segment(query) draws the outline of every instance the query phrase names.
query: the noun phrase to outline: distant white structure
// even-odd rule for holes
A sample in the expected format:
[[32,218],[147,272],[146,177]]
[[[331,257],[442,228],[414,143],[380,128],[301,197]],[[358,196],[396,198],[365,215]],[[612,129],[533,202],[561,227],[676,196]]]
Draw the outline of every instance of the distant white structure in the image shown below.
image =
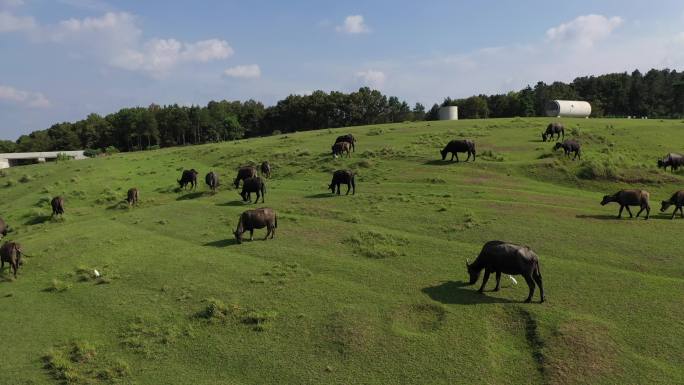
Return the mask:
[[584,101],[552,100],[547,105],[546,112],[547,116],[554,117],[577,117],[586,118],[590,116],[591,112],[591,106],[588,102]]
[[59,154],[63,154],[76,160],[80,160],[88,158],[84,155],[84,151],[58,151],[54,152],[42,152],[20,153],[0,153],[0,169],[8,168],[22,164],[31,163],[43,163],[50,160],[55,160]]
[[439,119],[440,120],[458,120],[458,107],[456,106],[445,106],[440,108],[438,113]]

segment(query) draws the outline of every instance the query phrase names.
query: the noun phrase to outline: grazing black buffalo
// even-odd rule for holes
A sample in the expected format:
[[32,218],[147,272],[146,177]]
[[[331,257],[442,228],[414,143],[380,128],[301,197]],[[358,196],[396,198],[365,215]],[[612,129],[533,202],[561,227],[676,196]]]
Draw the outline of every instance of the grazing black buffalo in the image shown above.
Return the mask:
[[352,156],[350,154],[351,144],[348,142],[336,142],[332,147],[332,153],[333,157],[342,156],[345,151],[348,157]]
[[240,194],[244,202],[251,201],[251,194],[252,192],[256,193],[256,199],[254,203],[258,203],[260,196],[262,199],[262,203],[265,203],[265,183],[261,177],[256,176],[254,177],[245,179],[243,182],[243,186],[242,190]]
[[663,159],[659,159],[657,163],[658,167],[666,170],[670,166],[672,172],[676,171],[680,167],[684,166],[684,156],[674,153],[668,153]]
[[219,185],[219,179],[218,174],[217,174],[212,171],[205,176],[205,182],[209,187],[211,191],[215,193]]
[[481,271],[485,271],[481,287],[478,291],[482,293],[491,273],[496,273],[496,286],[493,291],[498,291],[500,287],[500,279],[502,273],[512,275],[522,275],[526,281],[529,288],[529,294],[525,302],[531,302],[535,289],[535,283],[539,285],[541,298],[540,303],[544,302],[545,299],[538,257],[531,249],[527,247],[501,241],[490,241],[485,244],[475,261],[471,264],[466,261],[467,270],[469,274],[469,284],[474,285],[477,281]]
[[355,144],[356,140],[352,134],[348,134],[337,137],[335,143],[343,142],[347,142],[350,143],[353,152],[355,152]]
[[645,219],[649,219],[650,209],[649,198],[650,194],[644,190],[638,190],[621,190],[612,195],[605,195],[602,200],[601,205],[605,205],[612,202],[617,202],[620,206],[618,217],[620,219],[624,208],[626,207],[631,219],[633,216],[629,206],[638,206],[642,209],[636,215],[637,218],[645,209],[646,215]]
[[64,207],[64,199],[60,196],[56,197],[55,197],[51,200],[52,216],[53,217],[56,215],[63,215],[65,210]]
[[4,264],[8,263],[13,271],[13,274],[16,279],[18,269],[21,264],[22,249],[20,244],[13,242],[5,242],[0,249],[0,271],[4,268]]
[[560,123],[554,122],[556,123],[550,123],[542,134],[542,138],[545,143],[548,140],[546,139],[553,140],[555,135],[558,139],[564,139],[564,126]]
[[581,147],[580,143],[574,140],[566,140],[561,143],[556,143],[552,149],[557,150],[561,148],[564,150],[564,154],[568,157],[570,156],[570,153],[574,153],[573,161],[574,160],[579,157],[581,160]]
[[340,195],[340,184],[346,184],[347,188],[346,195],[348,195],[351,188],[353,196],[355,193],[355,176],[352,170],[338,170],[333,173],[333,177],[331,183],[328,188],[330,189],[333,194],[337,191],[337,195]]
[[676,212],[679,210],[682,218],[684,218],[684,211],[682,207],[684,204],[684,190],[681,190],[674,193],[669,200],[663,200],[661,203],[661,213],[668,209],[671,205],[675,205],[675,208],[670,219],[674,219]]
[[190,185],[192,190],[196,189],[197,183],[197,178],[198,172],[194,169],[190,169],[192,170],[184,170],[182,173],[181,179],[177,180],[178,183],[181,188],[186,188],[187,185]]
[[127,198],[126,200],[129,206],[136,205],[137,205],[139,198],[139,190],[136,188],[132,188],[128,190],[127,194]]
[[261,175],[267,178],[270,178],[271,176],[271,167],[269,162],[268,161],[264,161],[260,166]]
[[235,188],[237,189],[239,186],[240,181],[257,176],[257,169],[253,166],[243,166],[238,169],[238,171],[237,175],[234,181]]
[[472,154],[474,162],[476,157],[476,152],[475,143],[471,140],[452,140],[446,145],[444,149],[440,151],[442,156],[442,160],[445,160],[448,153],[452,153],[451,161],[453,161],[455,156],[457,162],[459,162],[457,152],[467,152],[468,156],[467,155],[466,163],[470,158]]
[[3,237],[7,235],[8,231],[8,227],[5,221],[1,218],[0,219],[0,235]]
[[265,227],[267,228],[267,233],[264,240],[268,239],[269,234],[273,240],[277,226],[277,214],[272,208],[260,208],[260,209],[248,210],[244,212],[240,215],[238,224],[234,234],[238,244],[242,244],[242,236],[245,231],[250,231],[250,241],[253,240],[253,235],[254,229],[261,229]]

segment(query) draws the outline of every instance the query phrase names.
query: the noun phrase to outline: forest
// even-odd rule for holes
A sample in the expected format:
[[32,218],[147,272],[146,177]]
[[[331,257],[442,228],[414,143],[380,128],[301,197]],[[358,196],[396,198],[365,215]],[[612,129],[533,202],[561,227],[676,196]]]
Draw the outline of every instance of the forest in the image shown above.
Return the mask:
[[620,117],[681,118],[684,114],[684,74],[675,70],[659,70],[653,69],[644,74],[636,70],[631,73],[616,73],[594,76],[578,77],[569,83],[555,82],[548,84],[539,81],[535,86],[504,94],[486,95],[481,94],[459,99],[446,98],[442,103],[436,103],[428,110],[418,102],[413,107],[395,96],[388,96],[366,87],[350,93],[316,91],[307,95],[290,95],[270,107],[256,100],[238,101],[211,101],[205,106],[155,105],[126,108],[104,116],[93,113],[79,121],[57,123],[46,129],[35,131],[14,141],[0,140],[0,152],[21,152],[90,149],[89,154],[95,154],[106,149],[110,151],[131,151],[235,140],[241,138],[265,136],[282,133],[351,126],[426,120],[436,120],[440,106],[453,105],[459,106],[459,119],[543,116],[547,102],[556,99],[585,100],[592,103],[592,117]]

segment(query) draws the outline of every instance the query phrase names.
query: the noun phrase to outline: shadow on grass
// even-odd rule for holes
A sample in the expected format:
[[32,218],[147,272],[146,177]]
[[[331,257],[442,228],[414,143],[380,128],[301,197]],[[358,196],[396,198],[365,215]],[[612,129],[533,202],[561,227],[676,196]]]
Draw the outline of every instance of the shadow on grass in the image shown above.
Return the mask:
[[429,160],[424,162],[423,164],[428,165],[442,166],[456,164],[460,164],[473,163],[472,159],[468,161],[463,160],[462,158],[459,162],[454,159],[453,161],[449,160],[443,160],[435,159],[433,160]]
[[47,215],[43,215],[45,216],[38,216],[31,218],[23,224],[28,225],[35,225],[44,223],[51,220],[51,216]]
[[201,191],[199,192],[194,192],[186,194],[181,196],[176,199],[177,201],[190,200],[198,198],[204,195],[205,193]]
[[587,215],[583,214],[580,214],[576,215],[576,218],[583,219],[590,219],[609,220],[619,220],[619,218],[615,215],[595,214]]
[[492,297],[486,294],[481,294],[477,292],[477,284],[472,286],[462,281],[448,281],[438,285],[424,288],[420,290],[434,300],[446,304],[454,304],[469,305],[476,304],[499,303],[517,303],[517,302],[502,298]]
[[110,206],[106,207],[106,210],[116,210],[120,209],[122,210],[127,209],[125,210],[129,209],[129,206],[127,202],[125,201],[120,201]]
[[212,247],[221,248],[237,244],[237,241],[234,239],[223,239],[225,240],[220,240],[207,243],[206,243],[202,246],[208,246]]
[[240,200],[236,200],[234,201],[227,202],[223,203],[219,203],[215,205],[218,206],[230,206],[234,207],[237,206],[242,206],[246,204],[247,203]]
[[314,194],[305,196],[305,198],[312,199],[330,198],[336,196],[336,194],[328,193],[317,193],[319,194]]

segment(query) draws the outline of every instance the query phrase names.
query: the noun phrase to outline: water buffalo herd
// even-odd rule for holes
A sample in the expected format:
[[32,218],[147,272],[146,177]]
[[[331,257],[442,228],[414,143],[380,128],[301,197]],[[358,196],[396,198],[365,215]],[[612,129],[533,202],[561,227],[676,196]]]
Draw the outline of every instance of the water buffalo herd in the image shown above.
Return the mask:
[[[545,299],[538,255],[528,247],[501,241],[490,241],[485,244],[477,258],[472,263],[465,261],[470,285],[476,284],[483,269],[484,275],[479,292],[483,292],[491,273],[495,273],[496,281],[495,291],[499,291],[501,275],[522,275],[530,290],[525,302],[532,301],[536,286],[539,286],[541,304]],[[233,183],[237,190],[242,182],[242,189],[239,194],[244,202],[251,202],[251,192],[256,194],[255,205],[260,200],[265,203],[266,184],[264,178],[271,178],[272,167],[267,160],[259,165],[260,177],[256,167],[251,165],[239,167]],[[244,211],[239,217],[234,236],[238,244],[242,243],[244,233],[248,231],[252,241],[254,230],[266,228],[266,235],[264,239],[274,238],[277,225],[277,212],[271,208],[265,207]],[[645,220],[650,216],[650,195],[647,191],[638,189],[628,189],[604,196],[600,205],[616,202],[620,207],[617,218],[621,218],[624,208],[633,217],[630,206],[640,207],[636,217],[645,211]],[[550,123],[542,133],[542,140],[564,140],[554,145],[553,150],[563,149],[566,158],[573,154],[573,160],[581,157],[581,145],[577,140],[564,138],[565,130],[561,123]],[[465,161],[476,160],[476,146],[474,140],[450,140],[440,152],[442,161],[451,153],[451,161],[459,162],[458,153],[468,153]],[[0,247],[1,269],[8,263],[15,277],[21,264],[22,248],[17,242],[6,242]],[[340,185],[347,185],[346,195],[356,193],[355,173],[351,170],[342,169],[333,172],[332,180],[328,187],[332,194],[340,195]],[[345,154],[349,157],[355,150],[356,139],[351,133],[337,137],[332,147],[332,155],[336,158]],[[675,207],[671,219],[679,212],[684,219],[684,189],[676,192],[667,200],[663,200],[660,211],[664,212],[671,206]],[[656,163],[658,167],[666,169],[670,167],[673,172],[684,165],[684,156],[670,152]],[[182,171],[181,178],[176,180],[180,189],[196,190],[198,170],[193,169]],[[58,195],[51,200],[52,216],[63,215],[65,210],[64,199]],[[218,174],[212,171],[205,176],[205,183],[214,194],[220,185]],[[138,188],[131,188],[127,193],[126,201],[130,207],[137,205],[139,198]],[[4,238],[10,230],[4,220],[0,217],[0,235]]]

